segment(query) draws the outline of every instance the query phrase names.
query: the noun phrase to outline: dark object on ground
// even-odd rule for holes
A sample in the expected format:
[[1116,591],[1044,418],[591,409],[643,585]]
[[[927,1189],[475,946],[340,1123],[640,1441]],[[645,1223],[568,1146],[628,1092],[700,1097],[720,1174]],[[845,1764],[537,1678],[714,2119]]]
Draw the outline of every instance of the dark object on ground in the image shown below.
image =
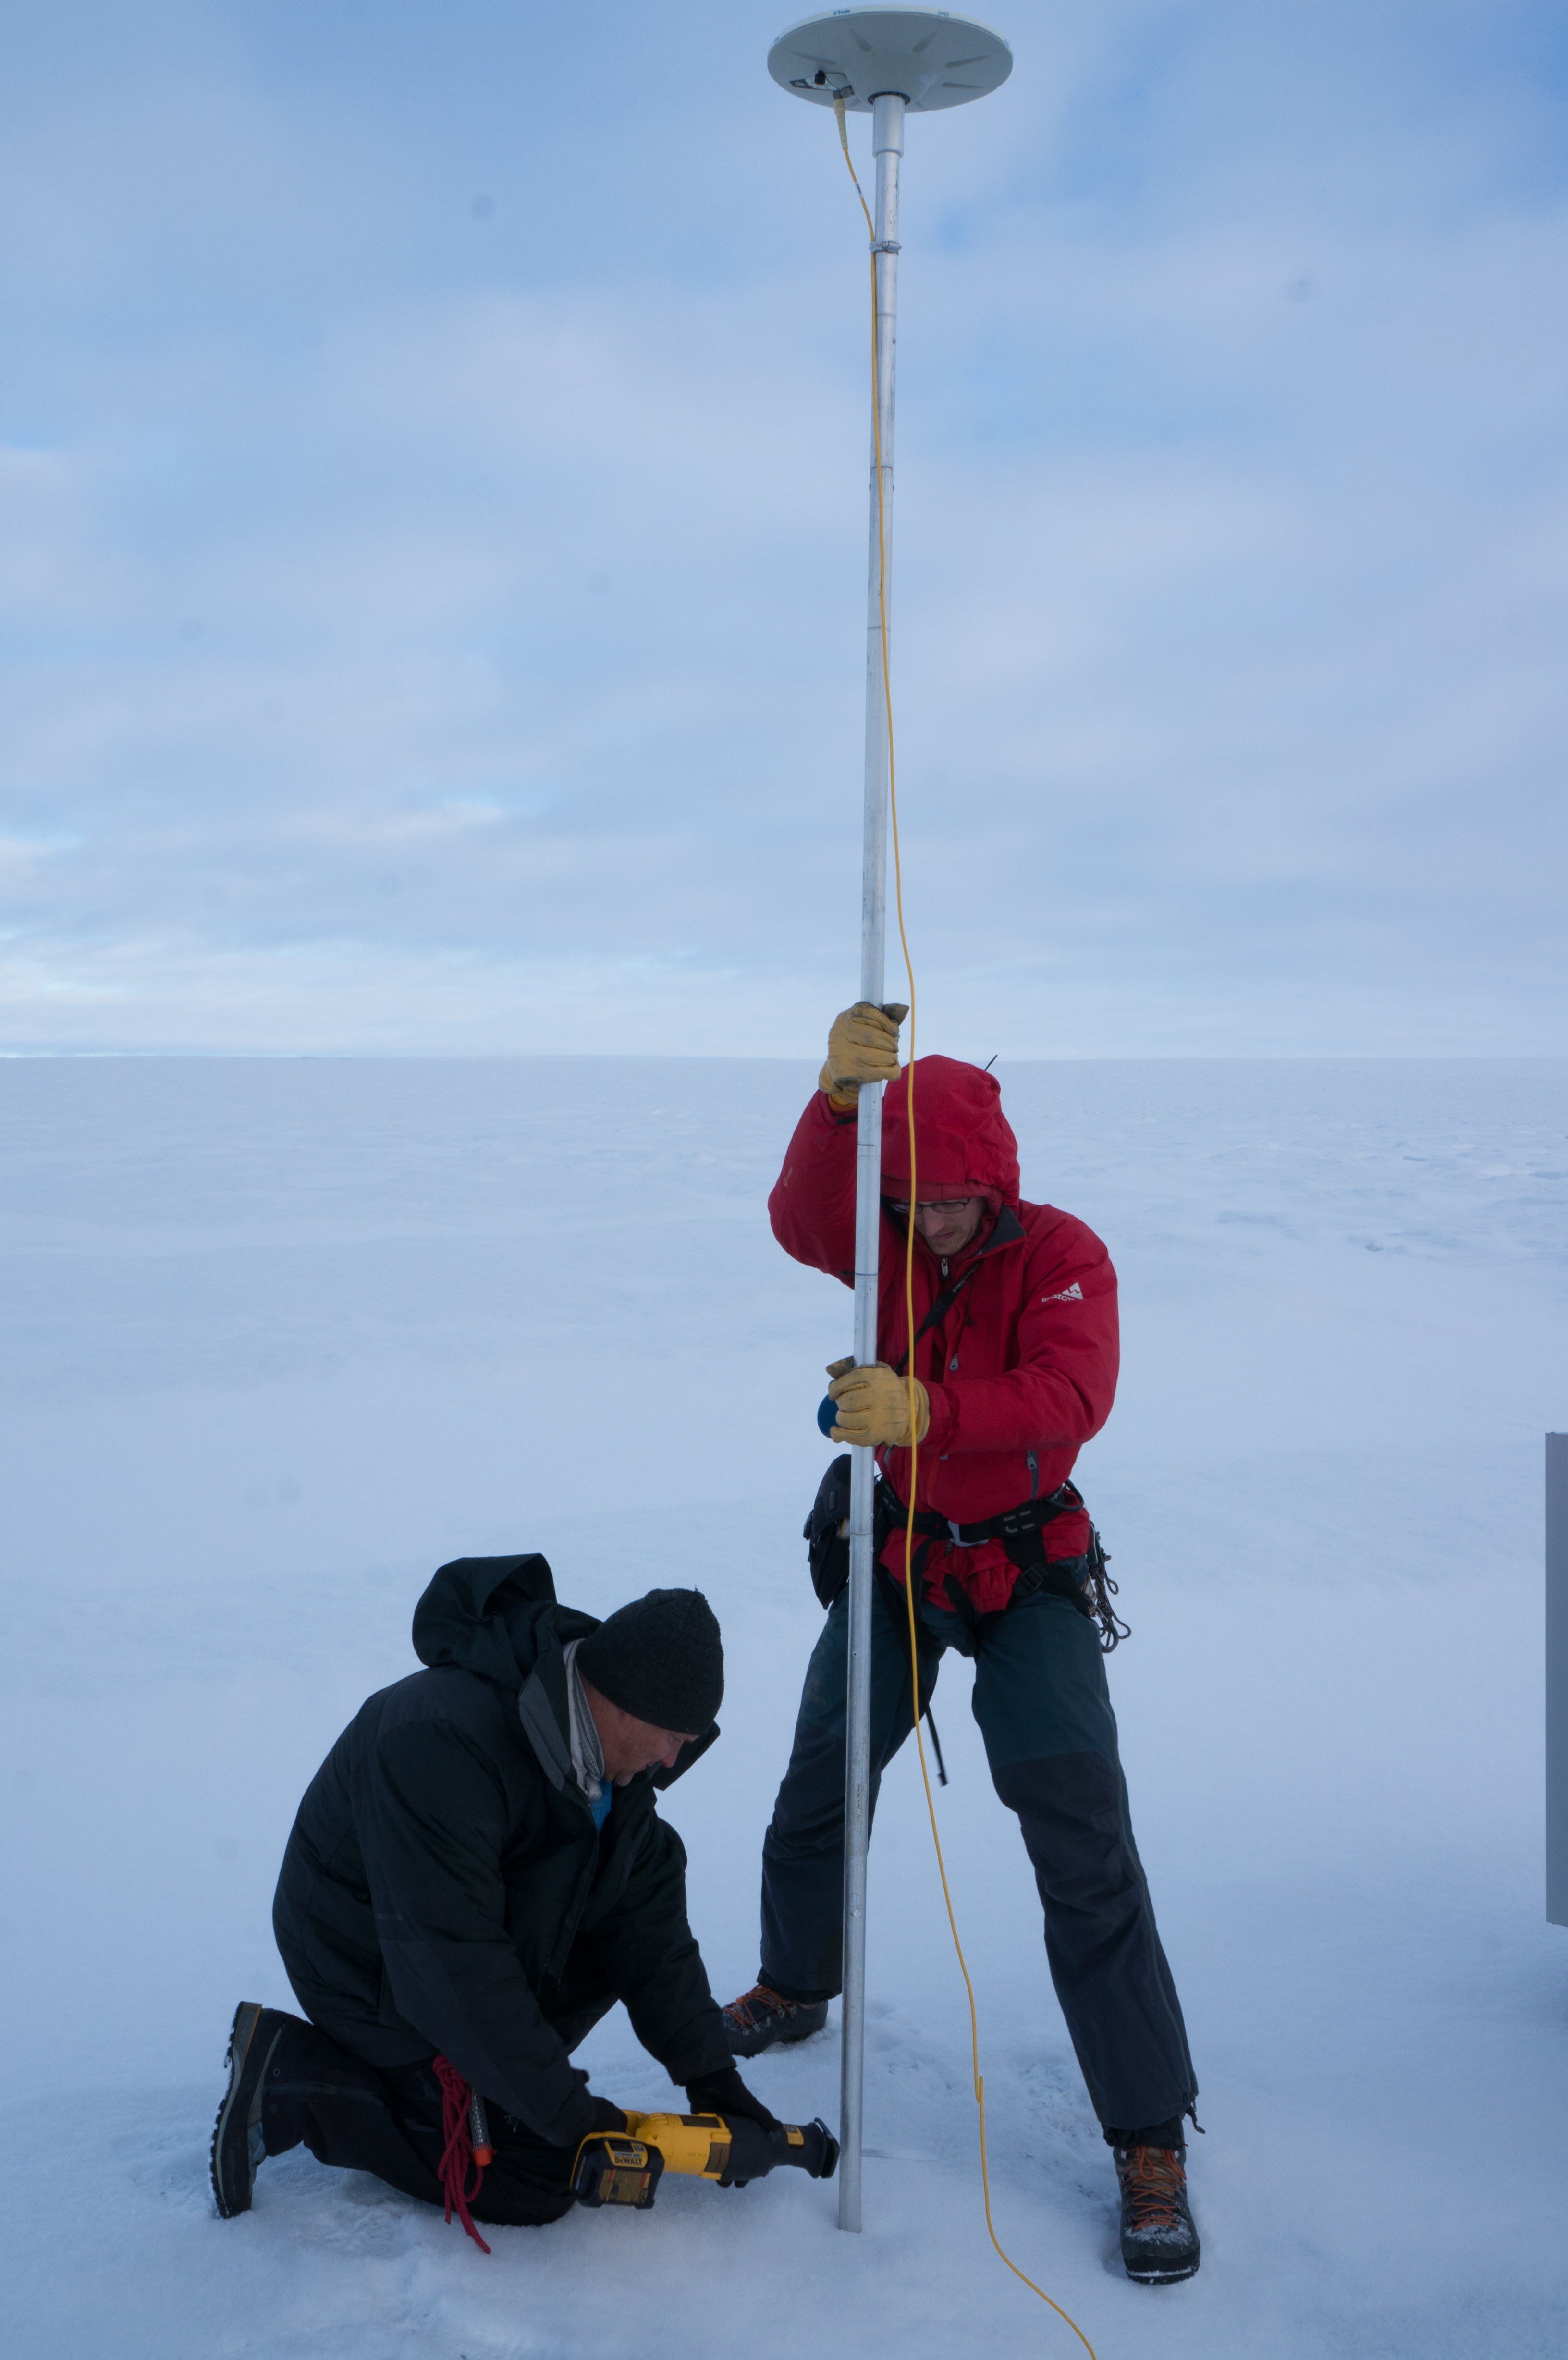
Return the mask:
[[253,2003],[242,2003],[234,2013],[226,2059],[230,2080],[214,2125],[209,2162],[218,2216],[229,2219],[250,2210],[256,2169],[267,2153],[261,2125],[263,2076],[284,2025],[291,2019]]
[[769,1986],[761,1983],[721,2010],[721,2017],[732,2054],[750,2057],[775,2046],[799,2042],[822,2030],[827,2022],[828,2000],[803,2004],[785,1997]]
[[1113,2150],[1121,2191],[1120,2250],[1128,2277],[1140,2284],[1171,2284],[1191,2278],[1198,2269],[1202,2249],[1190,2208],[1186,2181],[1184,2147],[1138,2146]]

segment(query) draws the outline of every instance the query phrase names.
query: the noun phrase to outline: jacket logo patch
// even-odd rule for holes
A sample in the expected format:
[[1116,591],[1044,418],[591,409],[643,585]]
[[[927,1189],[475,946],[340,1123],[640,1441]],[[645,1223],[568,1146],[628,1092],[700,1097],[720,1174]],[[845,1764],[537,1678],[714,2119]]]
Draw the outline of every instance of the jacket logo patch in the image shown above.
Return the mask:
[[1072,1301],[1080,1302],[1083,1300],[1083,1291],[1080,1284],[1074,1282],[1070,1286],[1057,1294],[1042,1297],[1042,1302],[1058,1301]]

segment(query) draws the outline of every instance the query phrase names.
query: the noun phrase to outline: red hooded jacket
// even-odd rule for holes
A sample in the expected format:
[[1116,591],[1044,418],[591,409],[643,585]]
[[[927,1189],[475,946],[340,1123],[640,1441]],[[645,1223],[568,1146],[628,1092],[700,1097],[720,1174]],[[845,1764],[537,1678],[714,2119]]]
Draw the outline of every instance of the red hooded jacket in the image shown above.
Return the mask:
[[[1116,1280],[1105,1245],[1085,1225],[1062,1210],[1020,1200],[1017,1145],[994,1077],[967,1064],[935,1055],[914,1063],[918,1196],[985,1195],[993,1214],[951,1268],[915,1238],[914,1324],[917,1330],[938,1296],[968,1269],[973,1273],[949,1311],[916,1345],[914,1371],[930,1394],[931,1425],[918,1453],[916,1505],[960,1524],[979,1521],[1054,1491],[1071,1473],[1080,1447],[1102,1428],[1112,1408],[1118,1367]],[[819,1089],[797,1126],[768,1206],[775,1236],[792,1257],[853,1285],[856,1116],[839,1114]],[[950,1577],[962,1585],[978,1613],[1005,1607],[1018,1575],[1000,1541],[963,1548],[934,1543],[926,1565],[927,1590],[938,1594]],[[908,1349],[904,1273],[906,1234],[884,1206],[880,1237],[878,1356],[896,1367]],[[887,1197],[908,1196],[909,1159],[904,1078],[885,1091],[882,1176]],[[1088,1548],[1088,1514],[1079,1510],[1051,1522],[1041,1535],[1050,1559],[1076,1556]],[[909,1451],[887,1447],[877,1455],[900,1498],[909,1499]],[[888,1544],[883,1561],[901,1579],[905,1548],[901,1531]]]

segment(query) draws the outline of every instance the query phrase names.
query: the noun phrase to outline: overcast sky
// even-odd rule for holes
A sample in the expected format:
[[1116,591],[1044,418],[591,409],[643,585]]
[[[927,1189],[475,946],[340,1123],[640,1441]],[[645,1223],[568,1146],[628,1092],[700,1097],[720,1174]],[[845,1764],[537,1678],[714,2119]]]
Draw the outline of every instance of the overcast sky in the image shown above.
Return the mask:
[[[49,0],[0,29],[0,1047],[317,1052],[684,1051],[815,1054],[825,1017],[856,990],[866,422],[864,234],[827,113],[791,102],[764,71],[789,0]],[[998,95],[909,126],[903,221],[894,625],[909,897],[926,1046],[967,1054],[1534,1053],[1563,1050],[1568,899],[1568,19],[1530,0],[995,0],[1018,63]]]

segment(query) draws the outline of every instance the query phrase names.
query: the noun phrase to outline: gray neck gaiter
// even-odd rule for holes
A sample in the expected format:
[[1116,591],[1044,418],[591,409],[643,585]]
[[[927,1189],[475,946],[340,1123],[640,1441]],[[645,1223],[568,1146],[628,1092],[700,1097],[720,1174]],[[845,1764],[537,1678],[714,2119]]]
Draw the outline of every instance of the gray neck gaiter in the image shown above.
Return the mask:
[[571,1642],[563,1651],[569,1706],[569,1739],[572,1775],[592,1805],[600,1800],[604,1772],[604,1764],[599,1736],[575,1663],[582,1640]]

